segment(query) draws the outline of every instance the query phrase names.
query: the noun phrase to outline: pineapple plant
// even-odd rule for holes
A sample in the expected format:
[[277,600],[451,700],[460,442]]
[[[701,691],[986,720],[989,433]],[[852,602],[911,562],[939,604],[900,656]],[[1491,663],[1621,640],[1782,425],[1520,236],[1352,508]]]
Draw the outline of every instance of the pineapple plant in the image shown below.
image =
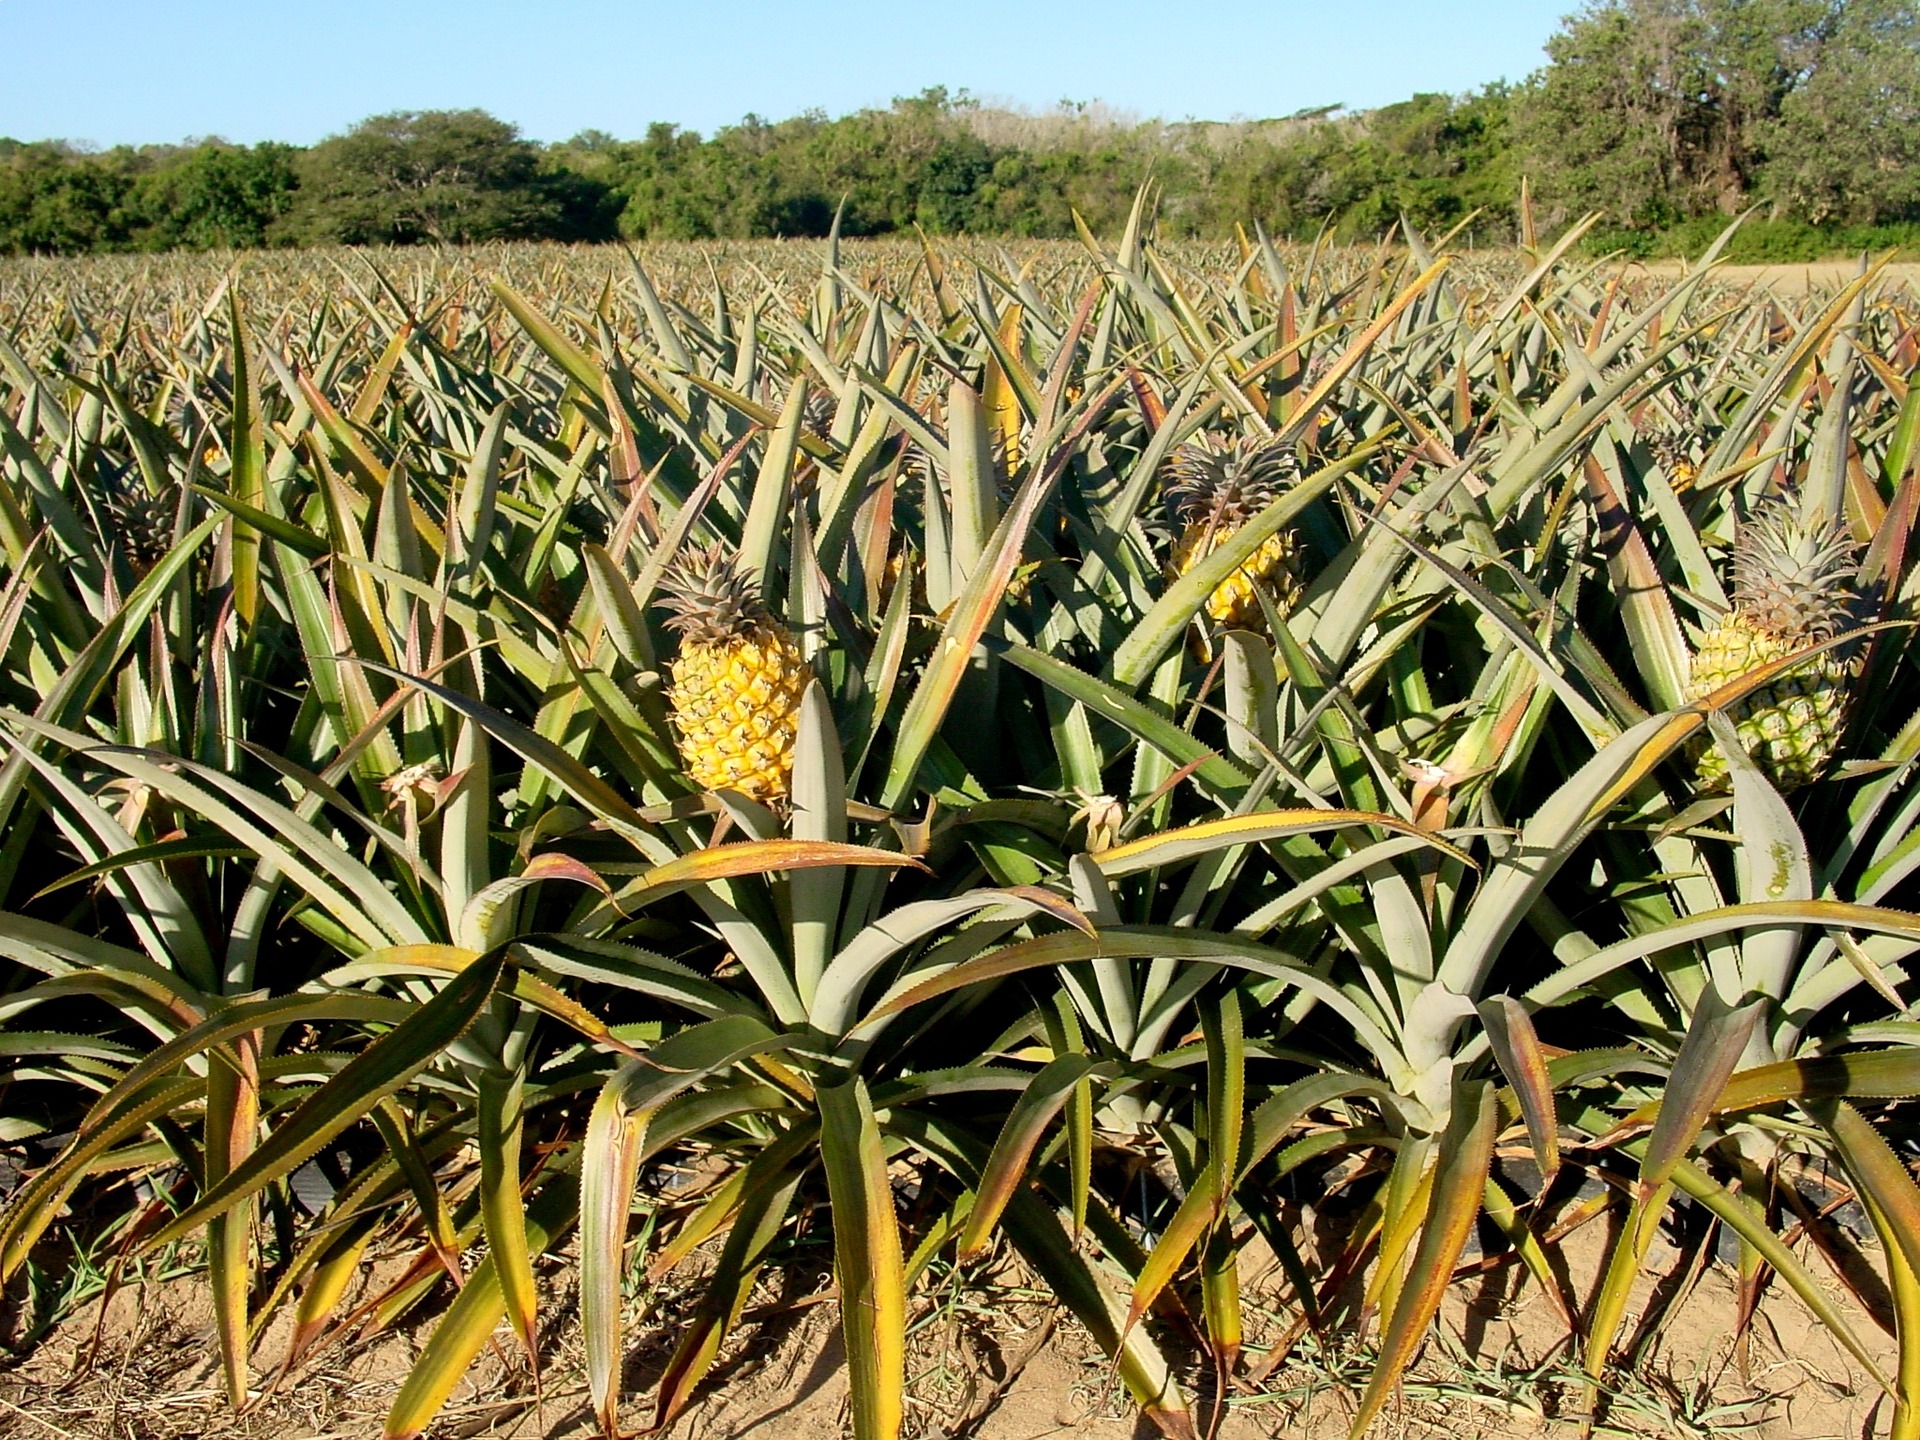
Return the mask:
[[1654,458],[1666,472],[1670,486],[1676,494],[1690,491],[1698,478],[1699,467],[1690,444],[1684,435],[1670,431],[1658,431],[1649,436],[1649,447]]
[[715,545],[681,559],[663,577],[663,604],[674,613],[666,624],[681,637],[680,653],[670,664],[669,703],[688,777],[701,791],[728,789],[771,804],[788,797],[801,698],[812,673],[791,632],[765,608],[756,594],[757,578],[725,545]]
[[[229,1393],[246,1401],[250,1341],[299,1299],[285,1372],[340,1333],[336,1287],[262,1284],[251,1236],[269,1215],[297,1245],[283,1275],[346,1278],[395,1207],[416,1259],[397,1309],[449,1299],[428,1274],[448,1261],[490,1283],[463,1289],[432,1332],[385,1433],[417,1436],[485,1347],[502,1314],[536,1340],[535,1257],[577,1224],[593,1407],[622,1433],[621,1284],[651,1231],[632,1226],[686,1158],[732,1170],[668,1245],[745,1207],[661,1380],[659,1426],[671,1426],[729,1347],[740,1307],[801,1228],[832,1232],[859,1440],[898,1440],[912,1285],[964,1213],[956,1264],[1001,1223],[1029,1264],[1091,1310],[1117,1377],[1168,1437],[1196,1424],[1153,1344],[1158,1294],[1191,1293],[1201,1340],[1226,1384],[1251,1381],[1232,1273],[1248,1217],[1291,1234],[1276,1185],[1348,1187],[1383,1238],[1354,1276],[1381,1320],[1363,1423],[1389,1398],[1479,1223],[1509,1213],[1495,1160],[1537,1145],[1538,1164],[1593,1167],[1587,1113],[1613,1123],[1659,1096],[1659,1081],[1605,1055],[1573,1076],[1575,1109],[1532,1116],[1523,1143],[1502,1085],[1563,1042],[1585,1043],[1597,994],[1647,1025],[1663,1074],[1675,1021],[1728,981],[1796,1009],[1742,1065],[1827,1051],[1796,1008],[1829,997],[1842,1042],[1873,1035],[1876,993],[1858,967],[1785,951],[1783,927],[1845,930],[1829,900],[1794,901],[1797,873],[1763,860],[1801,853],[1876,926],[1920,934],[1887,908],[1912,887],[1914,807],[1900,803],[1917,727],[1891,735],[1915,705],[1914,651],[1879,646],[1870,672],[1841,657],[1865,589],[1845,534],[1801,520],[1855,502],[1830,456],[1891,484],[1911,471],[1920,396],[1892,385],[1913,367],[1912,315],[1866,305],[1828,387],[1774,353],[1838,326],[1812,303],[1768,334],[1732,302],[1722,328],[1667,327],[1682,302],[1569,282],[1496,310],[1530,260],[1456,264],[1449,297],[1397,322],[1436,279],[1389,280],[1401,261],[1331,246],[1290,268],[1266,241],[1183,253],[1135,226],[1085,330],[1060,326],[1090,258],[1078,249],[998,255],[929,313],[930,246],[871,251],[890,267],[858,293],[789,244],[740,259],[650,246],[667,297],[644,318],[594,254],[490,249],[526,293],[482,294],[472,260],[437,248],[394,290],[331,298],[331,260],[248,266],[255,312],[279,317],[248,340],[205,299],[230,261],[88,261],[56,306],[39,262],[0,280],[0,409],[25,436],[0,457],[8,693],[0,737],[22,780],[0,798],[8,886],[2,1076],[27,1077],[0,1139],[70,1137],[0,1208],[0,1272],[158,1232],[88,1187],[175,1184],[183,1130],[206,1161],[182,1234],[202,1224]],[[1744,525],[1739,595],[1683,635],[1635,556],[1610,550],[1607,590],[1579,507],[1587,440],[1563,457],[1551,438],[1596,368],[1647,395],[1629,447],[1687,495],[1621,487],[1674,587],[1700,576],[1660,527],[1723,514],[1764,457],[1830,487]],[[1657,764],[1678,729],[1657,711],[1833,636],[1761,695],[1728,707],[1763,763],[1788,785],[1849,755],[1887,757],[1849,805],[1730,822],[1752,863],[1719,866],[1728,832],[1624,825],[1587,809],[1618,765]],[[257,959],[314,980],[267,1005],[324,1014],[156,1059],[143,1008],[156,977],[213,1027],[264,980],[244,930],[220,944],[263,854],[302,918]],[[662,605],[679,640],[590,622],[698,482],[755,543],[679,554]],[[1817,1129],[1719,1113],[1676,1175],[1757,1234],[1775,1207],[1756,1134],[1812,1156]],[[1135,1164],[1183,1156],[1181,1210],[1151,1236],[1124,1330],[1086,1267],[1119,1248]],[[833,623],[802,636],[865,763],[835,785],[832,709],[753,556],[786,552],[818,564],[808,590]],[[283,1203],[311,1091],[385,1152],[356,1142],[329,1153],[354,1173],[324,1210]],[[272,510],[300,532],[233,525],[189,488],[259,423]],[[1543,977],[1514,932],[1547,885],[1572,893],[1589,857],[1609,882],[1569,924],[1594,953]],[[1594,762],[1595,717],[1546,703],[1536,656],[1498,636],[1549,618],[1596,664],[1572,679],[1621,734]],[[729,842],[686,870],[741,882],[734,900],[703,889],[535,905],[520,887],[589,875],[612,882]],[[1423,455],[1397,468],[1391,493],[1360,468],[1411,416],[1471,447],[1485,491],[1455,510],[1453,483]],[[1305,529],[1215,554],[1277,498],[1332,490],[1313,544],[1332,563],[1311,616],[1300,616]],[[716,474],[713,444],[804,385],[808,435],[789,470],[735,454]],[[1173,451],[1196,405],[1279,416],[1348,459],[1308,480],[1273,441],[1221,418]],[[1219,626],[1264,627],[1287,608],[1322,685],[1268,639],[1212,674],[1175,661]],[[1160,297],[1258,373],[1197,372],[1129,294]],[[1529,585],[1460,588],[1425,556],[1370,528],[1377,517],[1444,562],[1519,556]],[[683,791],[751,796],[802,821],[708,827]],[[604,349],[602,376],[535,309],[659,345]],[[663,723],[626,729],[621,682],[661,660]],[[334,1059],[376,1046],[405,1073],[376,1105]],[[1664,1190],[1638,1205],[1608,1270],[1626,1295]],[[1345,876],[1271,884],[1301,829]],[[1210,578],[1162,612],[1137,572],[1144,528],[1151,569]],[[1087,1214],[1073,1235],[1026,1177],[1063,1169]],[[1687,931],[1656,967],[1592,956],[1672,940],[1647,897],[1657,890]],[[1904,504],[1872,587],[1911,593]],[[1514,848],[1493,815],[1538,835],[1573,814],[1605,828]],[[1638,633],[1611,623],[1630,603],[1661,608],[1656,668]],[[1022,475],[1046,474],[1048,497],[1000,534]],[[178,580],[129,599],[131,574],[173,551]],[[604,377],[621,463],[583,410]],[[962,606],[955,598],[991,557],[1006,593]],[[1587,1327],[1590,1369],[1611,1365],[1615,1313]],[[268,761],[277,751],[342,782],[324,795]],[[423,683],[405,692],[354,678],[379,658]],[[193,865],[127,866],[185,834]],[[641,866],[599,808],[645,826]],[[274,624],[220,625],[231,596]],[[975,636],[993,648],[991,685],[975,685]],[[684,302],[726,284],[709,326]],[[78,907],[59,884],[113,873]],[[1640,663],[1644,685],[1581,685]],[[891,1208],[902,1165],[922,1198]]]
[[[1169,579],[1178,578],[1211,553],[1299,478],[1298,462],[1290,447],[1256,435],[1231,441],[1211,436],[1181,445],[1172,458],[1167,500],[1177,530],[1168,566]],[[1206,613],[1223,628],[1257,628],[1263,616],[1255,587],[1270,585],[1275,606],[1284,615],[1301,596],[1297,537],[1290,529],[1273,535],[1207,596]]]
[[803,408],[803,424],[807,431],[824,440],[830,439],[839,404],[838,397],[823,391],[814,391],[806,397]]
[[[1757,667],[1839,634],[1859,619],[1858,548],[1839,521],[1797,513],[1787,502],[1776,500],[1759,506],[1739,529],[1733,560],[1732,608],[1703,638],[1692,659],[1687,698],[1695,702]],[[1728,708],[1743,746],[1782,791],[1801,787],[1818,778],[1830,763],[1844,731],[1854,667],[1852,656],[1844,647],[1819,654]],[[1694,752],[1700,780],[1707,789],[1724,788],[1728,781],[1725,759],[1708,743]]]

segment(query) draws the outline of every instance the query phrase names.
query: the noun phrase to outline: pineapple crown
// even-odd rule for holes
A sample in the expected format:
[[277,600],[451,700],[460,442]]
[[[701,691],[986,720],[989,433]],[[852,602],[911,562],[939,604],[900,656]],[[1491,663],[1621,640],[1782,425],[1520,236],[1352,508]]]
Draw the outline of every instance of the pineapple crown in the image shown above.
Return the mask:
[[1693,445],[1684,432],[1668,430],[1656,430],[1647,436],[1648,447],[1652,455],[1664,468],[1671,470],[1678,464],[1692,464]]
[[815,391],[807,396],[803,406],[803,423],[806,429],[823,439],[829,438],[838,412],[839,398],[825,391]]
[[1785,500],[1775,499],[1759,504],[1741,527],[1735,545],[1733,564],[1733,599],[1735,611],[1758,628],[1781,637],[1806,642],[1828,639],[1851,625],[1860,599],[1856,586],[1860,548],[1839,520],[1804,521]]
[[[1004,500],[1012,493],[1013,474],[1016,469],[1015,450],[1022,454],[1029,453],[1034,429],[1031,421],[1022,421],[1016,446],[1010,446],[1008,436],[996,426],[988,434],[989,451],[997,486]],[[944,458],[937,459],[917,442],[909,441],[906,446],[905,470],[923,482],[942,473],[947,463]]]
[[741,561],[737,553],[720,543],[683,555],[662,575],[660,604],[674,613],[665,624],[689,643],[716,644],[740,638],[768,625],[771,619],[756,592],[756,576]]
[[86,497],[93,502],[103,529],[102,539],[122,553],[136,574],[144,576],[172,546],[180,499],[179,488],[170,485],[157,495],[132,476],[109,474],[103,467]]
[[1210,435],[1182,444],[1172,457],[1167,499],[1170,510],[1182,526],[1205,522],[1236,527],[1256,515],[1299,478],[1299,463],[1292,447],[1259,435],[1231,439]]

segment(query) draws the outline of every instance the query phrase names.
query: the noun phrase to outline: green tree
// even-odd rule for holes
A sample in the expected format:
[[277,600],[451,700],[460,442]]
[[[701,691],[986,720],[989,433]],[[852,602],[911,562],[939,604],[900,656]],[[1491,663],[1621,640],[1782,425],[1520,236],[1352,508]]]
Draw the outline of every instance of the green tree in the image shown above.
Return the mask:
[[1521,161],[1543,198],[1563,212],[1603,208],[1616,223],[1653,230],[1689,216],[1736,213],[1762,192],[1813,221],[1895,219],[1913,205],[1920,89],[1920,23],[1913,0],[1594,0],[1547,43],[1550,62],[1519,95],[1513,118]]
[[264,245],[271,225],[290,208],[297,186],[294,146],[269,143],[244,148],[210,140],[168,157],[138,176],[128,201],[138,224],[137,242],[144,248],[246,248]]
[[993,169],[994,158],[988,146],[975,136],[963,134],[943,139],[922,165],[915,207],[915,221],[932,233],[956,233],[976,228],[975,216],[979,190]]
[[276,235],[309,243],[457,243],[501,239],[597,239],[610,235],[614,216],[606,187],[581,175],[546,168],[539,148],[522,139],[514,127],[479,110],[397,112],[363,121],[349,132],[322,142],[300,158],[300,193]]
[[124,248],[127,238],[127,223],[123,208],[134,182],[124,152],[100,156],[79,152],[57,141],[26,144],[8,141],[0,162],[0,252],[40,254],[77,254],[100,249]]
[[1785,101],[1765,136],[1768,153],[1762,188],[1778,207],[1818,224],[1832,222],[1857,224],[1920,219],[1920,7],[1911,0],[1849,0],[1805,55],[1806,80]]

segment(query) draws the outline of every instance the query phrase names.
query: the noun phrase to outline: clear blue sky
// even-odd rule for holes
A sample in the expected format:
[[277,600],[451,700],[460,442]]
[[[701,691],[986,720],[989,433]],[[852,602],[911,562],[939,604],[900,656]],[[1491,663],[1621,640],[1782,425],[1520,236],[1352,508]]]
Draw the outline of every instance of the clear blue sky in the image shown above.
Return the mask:
[[835,115],[938,84],[1039,109],[1070,98],[1173,119],[1275,116],[1318,105],[1378,106],[1422,90],[1460,92],[1500,78],[1518,80],[1544,62],[1541,47],[1573,0],[1185,0],[1026,0],[826,0],[814,5],[747,0],[616,3],[612,0],[251,0],[0,0],[0,135],[23,139],[62,137],[104,146],[212,135],[309,143],[380,111],[478,106],[540,140],[560,140],[589,127],[634,137],[658,119],[709,132],[752,111],[773,120],[816,107]]

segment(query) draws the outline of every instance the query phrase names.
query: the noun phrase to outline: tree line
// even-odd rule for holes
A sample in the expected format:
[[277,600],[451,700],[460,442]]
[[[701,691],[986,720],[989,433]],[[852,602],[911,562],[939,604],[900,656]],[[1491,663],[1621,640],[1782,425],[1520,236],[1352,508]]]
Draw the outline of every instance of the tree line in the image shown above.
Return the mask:
[[374,117],[311,147],[207,141],[91,152],[58,142],[0,141],[0,253],[55,253],[324,244],[461,243],[501,239],[603,240],[822,235],[839,212],[843,232],[1071,236],[1076,212],[1097,230],[1117,226],[1141,183],[1156,182],[1163,230],[1217,238],[1256,220],[1277,236],[1375,237],[1400,217],[1429,232],[1467,223],[1474,239],[1507,240],[1522,175],[1550,223],[1604,211],[1594,242],[1643,253],[1695,246],[1733,214],[1758,205],[1765,216],[1738,243],[1758,259],[1920,236],[1920,144],[1920,0],[1592,0],[1548,41],[1548,64],[1520,85],[1498,83],[1462,96],[1427,94],[1358,114],[1332,108],[1253,122],[1141,121],[1080,104],[1037,115],[993,109],[942,88],[836,118],[815,111],[773,123],[752,115],[709,136],[661,123],[636,140],[595,132],[541,146],[482,110],[405,112]]

